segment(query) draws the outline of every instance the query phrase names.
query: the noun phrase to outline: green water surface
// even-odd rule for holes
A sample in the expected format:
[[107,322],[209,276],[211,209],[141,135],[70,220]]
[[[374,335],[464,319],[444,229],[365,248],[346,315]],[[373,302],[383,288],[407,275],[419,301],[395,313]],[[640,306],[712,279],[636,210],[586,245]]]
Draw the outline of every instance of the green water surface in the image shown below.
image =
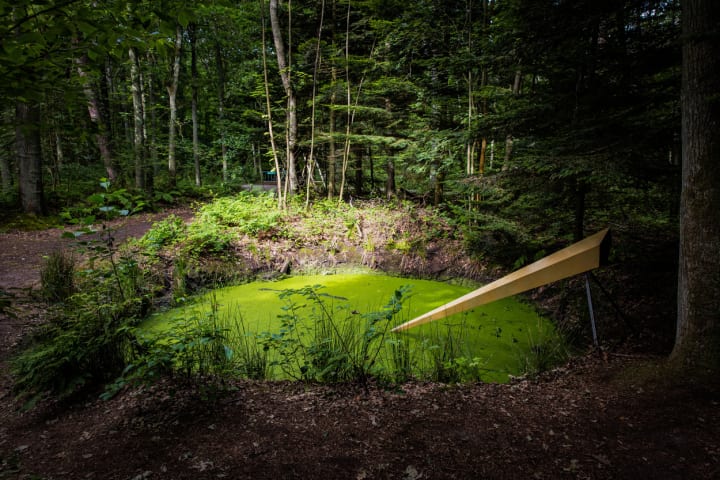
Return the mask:
[[[433,281],[393,277],[379,274],[336,274],[332,275],[297,276],[275,281],[258,281],[237,286],[220,288],[194,299],[185,305],[155,315],[144,325],[149,331],[157,331],[165,328],[176,318],[202,318],[207,316],[213,303],[217,308],[218,318],[225,319],[225,325],[237,325],[237,321],[226,321],[241,318],[245,333],[276,333],[281,327],[281,316],[289,301],[279,298],[279,292],[288,289],[298,289],[308,286],[322,285],[320,292],[333,296],[326,300],[333,309],[342,309],[346,318],[364,318],[362,314],[382,310],[397,290],[404,286],[411,288],[404,297],[402,310],[392,321],[392,326],[400,324],[468,293],[474,288]],[[543,341],[553,335],[555,329],[549,321],[539,316],[532,306],[512,297],[396,334],[388,334],[384,339],[403,339],[421,359],[417,362],[428,364],[431,354],[452,340],[454,350],[482,367],[481,381],[503,382],[508,380],[508,376],[522,373],[528,359]],[[293,297],[297,303],[307,303],[304,299]]]

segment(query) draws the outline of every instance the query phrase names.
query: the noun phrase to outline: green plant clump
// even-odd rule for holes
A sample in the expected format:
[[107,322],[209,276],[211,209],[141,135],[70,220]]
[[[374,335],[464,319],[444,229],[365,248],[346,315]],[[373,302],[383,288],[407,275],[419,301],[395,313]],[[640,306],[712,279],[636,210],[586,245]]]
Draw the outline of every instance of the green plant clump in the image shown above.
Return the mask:
[[44,299],[50,302],[63,302],[73,294],[75,290],[75,259],[73,254],[63,250],[52,253],[46,257],[40,271],[41,287],[41,293]]
[[[317,382],[356,382],[367,385],[370,377],[394,382],[417,378],[446,382],[471,381],[507,381],[509,375],[537,372],[550,367],[561,355],[542,356],[553,349],[560,353],[552,326],[538,317],[533,309],[509,298],[473,312],[417,327],[405,333],[389,333],[395,325],[466,293],[468,288],[439,283],[373,275],[346,275],[339,275],[290,278],[271,283],[259,282],[216,290],[212,302],[219,304],[220,324],[227,329],[228,345],[236,352],[237,368],[241,375],[259,377],[294,379]],[[141,327],[155,332],[169,327],[175,318],[191,318],[205,316],[208,302],[201,297],[185,306],[156,316]],[[362,298],[388,298],[392,300],[385,305],[362,304]],[[317,282],[322,282],[328,290],[320,290]],[[413,285],[412,293],[402,285]],[[542,341],[544,347],[534,349]]]

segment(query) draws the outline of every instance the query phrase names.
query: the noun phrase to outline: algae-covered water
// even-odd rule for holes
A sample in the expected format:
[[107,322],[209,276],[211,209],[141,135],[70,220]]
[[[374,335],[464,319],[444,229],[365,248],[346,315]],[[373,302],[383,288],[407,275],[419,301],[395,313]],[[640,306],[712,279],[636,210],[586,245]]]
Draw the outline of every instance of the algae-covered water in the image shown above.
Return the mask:
[[[533,364],[549,339],[555,337],[553,325],[537,314],[533,307],[514,298],[505,299],[397,334],[388,333],[391,328],[468,293],[473,288],[434,281],[401,278],[377,274],[336,274],[332,275],[297,276],[275,281],[260,281],[218,289],[194,299],[185,305],[155,315],[143,326],[149,331],[161,331],[171,325],[174,319],[207,318],[210,311],[229,329],[242,329],[241,335],[246,339],[257,336],[268,338],[287,331],[289,314],[294,313],[305,318],[305,333],[314,331],[308,324],[319,320],[318,307],[311,299],[298,295],[287,296],[287,291],[312,286],[321,286],[317,291],[332,317],[339,322],[367,325],[368,313],[383,311],[398,290],[404,288],[401,310],[388,322],[376,324],[375,329],[385,328],[378,339],[377,365],[384,369],[397,362],[397,345],[404,345],[415,376],[436,379],[444,364],[460,372],[464,379],[498,382],[507,381],[509,375],[518,375]],[[284,376],[280,368],[271,373],[276,378]],[[303,337],[300,341],[308,343],[314,341]]]

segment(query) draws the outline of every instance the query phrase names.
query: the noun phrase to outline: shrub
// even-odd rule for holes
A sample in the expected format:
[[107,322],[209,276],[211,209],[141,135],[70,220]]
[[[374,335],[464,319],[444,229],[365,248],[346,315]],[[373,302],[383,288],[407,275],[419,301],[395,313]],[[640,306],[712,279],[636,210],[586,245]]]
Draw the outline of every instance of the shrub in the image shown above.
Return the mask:
[[185,235],[187,229],[183,220],[179,217],[175,215],[170,215],[164,219],[155,223],[150,230],[147,231],[144,236],[140,239],[139,243],[147,249],[150,253],[154,254],[166,247],[173,245]]
[[50,302],[63,302],[72,295],[75,289],[75,259],[73,255],[63,250],[52,253],[45,258],[40,272],[41,288],[41,293],[44,299]]
[[[266,350],[274,350],[278,357],[271,363],[282,368],[286,376],[298,378],[308,381],[331,382],[356,382],[367,388],[369,379],[380,372],[378,360],[384,341],[390,330],[392,321],[402,308],[403,298],[408,289],[399,288],[381,311],[362,315],[349,309],[346,303],[334,308],[333,301],[345,299],[318,292],[321,286],[282,290],[279,295],[288,301],[280,317],[281,327],[277,333],[265,333],[259,338]],[[307,302],[299,303],[293,297],[300,297]]]
[[214,396],[223,389],[224,380],[233,373],[234,351],[229,344],[227,334],[229,330],[219,325],[216,306],[206,317],[177,318],[172,323],[169,329],[158,332],[148,332],[141,329],[132,329],[132,347],[129,361],[115,381],[107,386],[102,398],[109,399],[127,385],[151,384],[164,377],[176,377],[188,385],[194,386],[202,397]]
[[11,360],[11,370],[15,380],[14,389],[18,397],[27,401],[26,407],[31,407],[36,401],[49,394],[62,398],[69,396],[82,388],[103,383],[120,373],[123,369],[129,340],[128,328],[136,323],[134,313],[138,312],[138,300],[106,302],[100,295],[83,293],[74,295],[68,298],[64,307],[56,312],[54,318],[34,335],[28,347]]
[[280,237],[285,236],[285,229],[283,220],[284,214],[279,210],[273,197],[266,195],[257,195],[247,192],[242,192],[236,196],[220,198],[202,207],[199,212],[197,222],[203,224],[213,224],[224,227],[236,227],[240,232],[251,236]]

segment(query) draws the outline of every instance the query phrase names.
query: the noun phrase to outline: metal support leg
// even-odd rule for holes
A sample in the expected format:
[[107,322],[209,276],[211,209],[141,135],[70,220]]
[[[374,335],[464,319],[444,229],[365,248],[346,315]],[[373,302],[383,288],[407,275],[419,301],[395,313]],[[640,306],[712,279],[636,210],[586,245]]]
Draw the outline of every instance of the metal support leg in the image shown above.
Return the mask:
[[593,341],[594,346],[597,347],[598,343],[597,334],[592,301],[591,288],[590,290],[589,276],[585,273],[585,282],[587,298],[590,318],[592,331]]

